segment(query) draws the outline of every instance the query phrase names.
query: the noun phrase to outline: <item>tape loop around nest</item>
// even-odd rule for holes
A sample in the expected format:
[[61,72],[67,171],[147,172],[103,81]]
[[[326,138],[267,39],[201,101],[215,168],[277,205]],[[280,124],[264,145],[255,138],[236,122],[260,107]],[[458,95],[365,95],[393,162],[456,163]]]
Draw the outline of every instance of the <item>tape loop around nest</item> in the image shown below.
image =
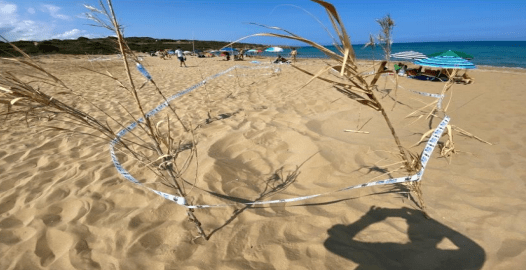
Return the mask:
[[[423,175],[426,166],[432,153],[450,120],[447,114],[434,131],[432,135],[429,139],[422,153],[420,161],[422,166],[420,170],[412,176],[393,178],[346,187],[330,192],[286,199],[248,202],[242,204],[249,205],[274,204],[301,201],[348,190],[374,186],[408,182],[420,181]],[[126,179],[135,184],[143,186],[140,182],[133,177],[127,170],[125,170],[115,155],[114,147],[120,140],[120,138],[135,128],[139,124],[145,120],[141,118],[136,122],[132,123],[117,133],[117,137],[111,141],[109,145],[111,157],[114,165],[119,173]],[[234,66],[226,70],[211,76],[196,84],[170,97],[164,102],[146,114],[146,118],[152,116],[159,112],[163,109],[168,106],[168,102],[180,97],[198,88],[203,85],[208,81],[214,79],[231,71],[237,68],[254,69],[269,68],[266,66],[258,66],[254,67],[240,66]],[[151,191],[186,208],[195,209],[223,207],[228,207],[238,205],[239,203],[208,205],[188,205],[185,198],[166,193],[146,187]],[[415,93],[442,99],[440,95],[419,92],[410,90]],[[168,164],[166,160],[159,165]]]

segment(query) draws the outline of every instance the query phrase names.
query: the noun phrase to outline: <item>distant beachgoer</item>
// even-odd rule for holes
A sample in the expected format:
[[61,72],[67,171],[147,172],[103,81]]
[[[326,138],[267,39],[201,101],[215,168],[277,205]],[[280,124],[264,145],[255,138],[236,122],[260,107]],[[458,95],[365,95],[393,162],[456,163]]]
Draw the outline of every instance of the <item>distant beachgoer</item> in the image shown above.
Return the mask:
[[171,59],[171,55],[169,54],[167,50],[160,50],[159,53],[160,58],[164,60],[166,60]]
[[290,61],[289,61],[280,55],[276,56],[278,57],[271,63],[290,63]]
[[178,58],[180,62],[180,67],[182,67],[183,63],[185,67],[187,67],[186,62],[185,64],[185,60],[186,60],[182,50],[180,48],[176,48],[178,49],[174,52],[176,53]]
[[290,56],[292,57],[294,64],[296,61],[297,51],[295,48],[291,51]]

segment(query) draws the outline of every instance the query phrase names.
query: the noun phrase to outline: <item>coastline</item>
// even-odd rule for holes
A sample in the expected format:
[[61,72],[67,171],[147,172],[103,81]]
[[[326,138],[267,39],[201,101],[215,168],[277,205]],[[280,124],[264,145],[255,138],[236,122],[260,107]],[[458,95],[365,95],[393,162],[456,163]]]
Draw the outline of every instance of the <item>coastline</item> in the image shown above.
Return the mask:
[[[82,55],[60,54],[51,54],[49,55],[43,55],[33,56],[34,59],[55,59],[66,59],[70,58],[83,59],[107,59],[114,58],[119,56],[118,54],[90,55]],[[477,70],[488,70],[503,71],[516,72],[521,73],[526,72],[526,68],[520,67],[494,66],[490,65],[477,65]],[[276,58],[272,56],[258,56],[253,58],[249,57],[245,58],[245,60],[238,63],[251,62],[248,60],[260,60],[262,59],[270,61]],[[300,61],[313,61],[328,60],[328,58],[301,57],[301,55],[296,58]],[[400,62],[408,65],[414,65],[414,63],[409,61],[393,59],[389,62],[394,63]],[[144,59],[153,58],[159,58],[156,56],[150,56],[144,53],[136,52],[136,54]],[[372,59],[362,58],[357,58],[357,61],[362,62],[369,63],[373,61]],[[375,59],[374,62],[379,62],[384,59]],[[212,59],[222,59],[222,57],[209,58]]]
[[[515,68],[515,67],[526,68],[526,63],[523,59],[526,54],[526,41],[468,41],[464,42],[426,42],[404,43],[392,43],[392,53],[407,51],[416,51],[427,55],[433,53],[450,50],[454,50],[468,53],[474,56],[473,62],[476,66],[480,65]],[[377,46],[374,51],[369,48],[365,48],[361,45],[353,45],[357,59],[366,59],[371,60],[374,53],[374,58],[379,59],[383,58],[383,50]],[[315,56],[320,53],[307,46],[303,48],[304,53]],[[336,49],[332,46],[326,46],[332,50]],[[300,57],[302,52],[300,48],[299,55]],[[399,59],[392,59],[395,61]]]

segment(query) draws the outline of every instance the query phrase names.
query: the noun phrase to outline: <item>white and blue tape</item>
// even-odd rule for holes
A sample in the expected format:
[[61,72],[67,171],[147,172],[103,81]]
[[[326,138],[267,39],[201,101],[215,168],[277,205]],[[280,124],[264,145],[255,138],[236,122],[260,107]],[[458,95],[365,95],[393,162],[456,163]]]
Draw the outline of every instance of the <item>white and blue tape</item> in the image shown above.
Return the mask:
[[147,78],[148,81],[152,80],[152,78],[150,74],[148,72],[143,66],[142,64],[138,63],[136,63],[136,67],[139,72],[146,78]]
[[[402,177],[388,179],[365,183],[363,184],[350,186],[333,191],[305,196],[286,199],[263,201],[246,202],[240,204],[251,205],[273,204],[302,201],[326,195],[349,190],[367,187],[383,185],[388,185],[398,183],[420,181],[423,175],[426,166],[438,142],[450,120],[449,116],[446,116],[439,124],[428,141],[421,155],[421,170],[412,176]],[[139,123],[145,120],[141,118],[136,122],[132,123],[117,133],[117,137],[111,141],[109,145],[110,155],[113,163],[119,174],[120,174],[129,181],[135,184],[140,185],[146,188],[164,198],[187,208],[199,209],[204,208],[225,207],[237,205],[240,203],[207,205],[188,205],[186,201],[183,197],[173,195],[149,188],[143,185],[130,174],[127,170],[123,168],[115,154],[114,146],[119,142],[120,138],[136,127]],[[152,116],[168,106],[169,102],[194,90],[205,84],[208,81],[223,75],[237,68],[245,68],[252,69],[267,68],[262,66],[255,67],[239,66],[234,66],[226,70],[211,76],[196,84],[170,97],[164,102],[146,114],[146,118]],[[441,100],[444,96],[426,93],[410,90],[415,93],[437,98]]]
[[[411,92],[417,94],[425,96],[437,98],[438,99],[437,106],[438,109],[441,109],[441,105],[444,98],[444,95],[439,94],[435,94],[423,92],[418,91],[404,88],[403,86],[399,85],[398,86],[398,87]],[[397,83],[391,78],[390,78],[393,83]]]

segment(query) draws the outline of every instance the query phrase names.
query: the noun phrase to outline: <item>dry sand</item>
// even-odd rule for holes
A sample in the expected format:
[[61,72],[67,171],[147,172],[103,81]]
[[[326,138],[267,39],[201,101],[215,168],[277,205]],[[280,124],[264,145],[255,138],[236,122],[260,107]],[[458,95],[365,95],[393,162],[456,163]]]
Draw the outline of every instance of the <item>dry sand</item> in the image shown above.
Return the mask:
[[[526,148],[526,109],[526,73],[517,70],[487,69],[469,73],[477,80],[471,85],[453,85],[453,100],[448,110],[452,123],[494,144],[489,145],[455,133],[456,151],[450,164],[435,151],[429,163],[422,182],[424,197],[430,219],[425,218],[399,186],[386,186],[336,193],[310,201],[259,206],[238,211],[243,206],[195,210],[206,232],[214,231],[209,241],[191,241],[196,233],[183,208],[127,181],[118,175],[109,156],[107,142],[77,135],[67,136],[55,131],[42,132],[48,119],[32,120],[29,128],[14,119],[1,123],[0,135],[0,269],[521,269],[526,267]],[[396,168],[396,148],[380,115],[337,92],[327,83],[316,81],[301,89],[309,77],[287,65],[280,65],[280,75],[271,74],[271,69],[233,71],[173,102],[185,118],[202,124],[198,134],[199,167],[198,186],[190,195],[195,204],[211,204],[232,202],[203,191],[250,200],[258,198],[269,179],[288,176],[299,166],[299,175],[287,189],[265,199],[281,199],[329,191],[386,177],[383,171]],[[62,57],[41,58],[53,73],[118,119],[125,119],[125,114],[116,102],[126,94],[111,80],[76,67],[90,65],[85,57]],[[238,62],[189,58],[188,68],[180,68],[177,61],[146,57],[143,62],[166,95],[174,94],[236,64],[254,67],[249,61]],[[398,89],[398,104],[389,112],[405,146],[418,141],[430,124],[422,120],[410,125],[414,118],[406,119],[405,115],[433,100]],[[400,84],[406,88],[438,94],[444,84],[400,78]],[[96,69],[100,63],[117,76],[125,78],[119,60],[93,62]],[[126,168],[142,182],[150,176],[120,154]],[[149,110],[163,101],[147,89],[142,94]],[[303,60],[297,65],[316,72],[325,62],[318,60]],[[384,77],[380,79],[380,88],[394,89],[394,85]],[[206,124],[207,110],[223,118]],[[392,108],[394,92],[382,99],[387,108]],[[343,129],[360,129],[370,134],[346,133]],[[2,63],[1,71],[19,69]],[[410,150],[420,153],[422,144]],[[93,111],[101,120],[106,116]]]

